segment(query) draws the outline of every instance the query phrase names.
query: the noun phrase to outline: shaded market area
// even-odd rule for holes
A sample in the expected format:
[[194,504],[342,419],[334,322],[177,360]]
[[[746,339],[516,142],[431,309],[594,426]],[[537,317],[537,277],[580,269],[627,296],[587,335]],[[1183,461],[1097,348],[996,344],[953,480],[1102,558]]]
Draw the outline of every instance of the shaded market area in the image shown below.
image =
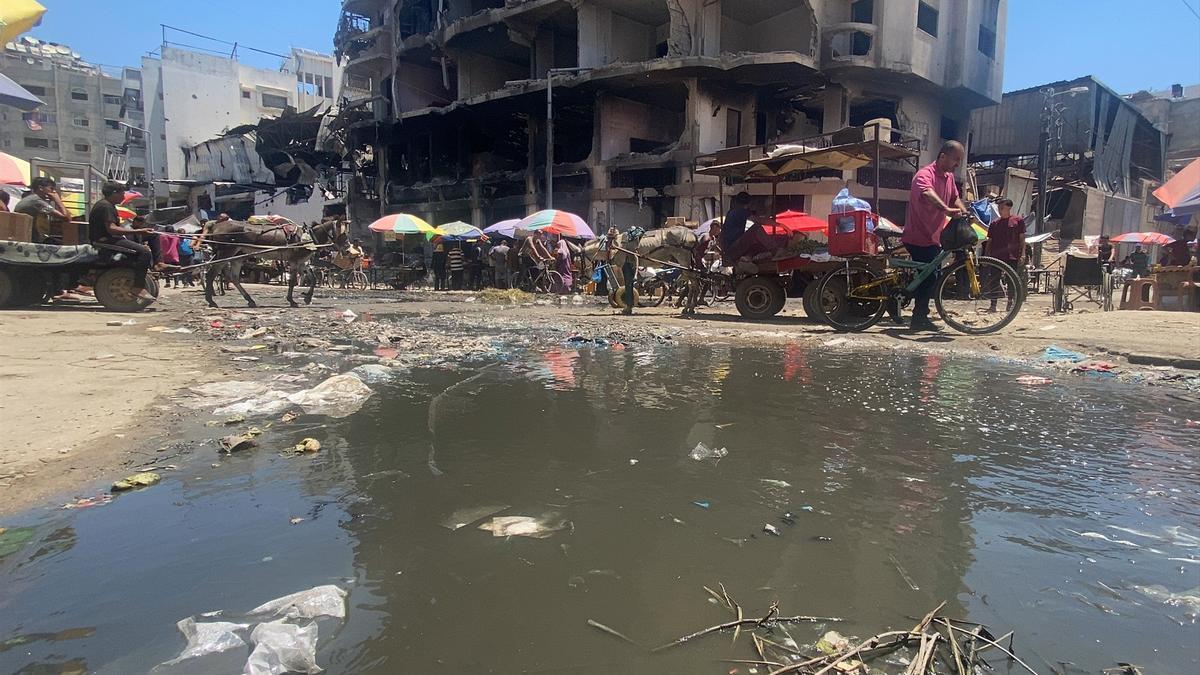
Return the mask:
[[[847,651],[876,634],[909,630],[943,602],[936,615],[988,625],[988,635],[1038,672],[1095,672],[1124,661],[1150,672],[1187,672],[1197,666],[1195,617],[1200,610],[1195,439],[1200,404],[1163,389],[1133,388],[1094,378],[1047,377],[1020,364],[822,343],[758,346],[731,339],[700,345],[670,327],[593,328],[574,333],[549,323],[432,313],[417,327],[408,315],[326,309],[301,322],[279,322],[280,310],[185,314],[177,340],[213,339],[237,371],[169,397],[173,437],[136,469],[156,475],[152,485],[110,495],[103,490],[5,520],[0,565],[8,589],[0,603],[0,670],[39,668],[141,672],[233,672],[248,663],[315,663],[333,672],[392,672],[411,669],[569,672],[770,672],[770,667]],[[903,672],[921,653],[921,640],[868,659],[872,672]],[[663,651],[650,649],[739,617],[808,617],[709,633]],[[979,654],[1002,673],[1024,670],[998,649]]]

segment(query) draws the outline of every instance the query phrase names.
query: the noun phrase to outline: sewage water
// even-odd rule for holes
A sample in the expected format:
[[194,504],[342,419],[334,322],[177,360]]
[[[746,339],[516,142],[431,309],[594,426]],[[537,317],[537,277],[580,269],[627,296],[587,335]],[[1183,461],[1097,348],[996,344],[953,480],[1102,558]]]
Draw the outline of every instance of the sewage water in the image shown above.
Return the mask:
[[[688,346],[618,349],[564,345],[458,369],[415,370],[378,389],[360,412],[341,420],[307,417],[268,429],[260,448],[216,462],[211,444],[195,448],[196,459],[155,486],[87,510],[32,513],[11,523],[34,528],[34,541],[0,558],[0,672],[146,672],[184,648],[175,621],[213,609],[241,613],[269,599],[326,583],[349,590],[346,623],[321,637],[318,661],[332,673],[460,672],[535,673],[729,673],[728,659],[753,658],[748,640],[733,648],[727,633],[652,656],[587,625],[591,618],[651,646],[732,618],[701,589],[722,583],[751,617],[778,601],[782,613],[845,617],[844,624],[793,625],[795,640],[809,644],[830,628],[860,636],[906,626],[944,600],[947,614],[1017,632],[1016,649],[1038,671],[1096,672],[1122,661],[1143,665],[1150,674],[1200,671],[1200,475],[1197,471],[1200,405],[1157,391],[1076,378],[1041,387],[1021,386],[1017,366],[912,354]],[[546,516],[564,528],[543,539],[494,536],[472,524],[452,530],[456,510],[507,505],[498,515]],[[316,436],[325,447],[314,457],[282,458],[274,450]],[[700,443],[729,454],[699,462],[688,455]],[[998,673],[1015,667],[993,657]]]

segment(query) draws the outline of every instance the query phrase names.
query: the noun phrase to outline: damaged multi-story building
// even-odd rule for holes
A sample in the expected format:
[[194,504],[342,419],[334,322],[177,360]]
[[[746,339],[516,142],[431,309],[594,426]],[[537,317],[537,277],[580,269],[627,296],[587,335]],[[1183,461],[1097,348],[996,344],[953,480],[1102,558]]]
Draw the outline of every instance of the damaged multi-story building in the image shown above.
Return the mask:
[[[352,220],[360,227],[382,214],[401,211],[419,214],[436,223],[461,219],[481,225],[526,214],[547,204],[581,214],[596,228],[660,225],[667,215],[699,220],[719,213],[718,179],[695,175],[695,157],[733,147],[797,139],[880,120],[921,140],[921,161],[931,161],[944,139],[967,140],[971,110],[998,102],[1001,96],[1006,0],[345,0],[334,44],[345,70],[342,129],[357,176],[349,198]],[[834,194],[850,180],[851,191],[870,194],[874,171],[817,171],[778,185],[777,206],[827,215]],[[880,211],[902,222],[912,167],[899,165],[881,170]],[[770,187],[734,185],[723,190],[746,189],[762,197]],[[547,157],[552,165],[552,194],[547,195]]]

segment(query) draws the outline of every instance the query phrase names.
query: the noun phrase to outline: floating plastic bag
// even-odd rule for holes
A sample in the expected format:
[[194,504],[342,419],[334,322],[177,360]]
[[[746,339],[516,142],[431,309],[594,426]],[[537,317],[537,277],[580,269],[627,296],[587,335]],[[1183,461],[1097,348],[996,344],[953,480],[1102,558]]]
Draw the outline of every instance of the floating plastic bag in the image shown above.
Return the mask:
[[259,396],[270,390],[269,385],[261,382],[243,381],[226,381],[222,382],[214,382],[191,387],[190,392],[196,396],[188,402],[198,408],[223,407],[255,396]]
[[494,537],[522,536],[540,539],[548,538],[556,532],[563,530],[567,527],[567,522],[551,514],[540,518],[525,516],[504,516],[494,517],[489,521],[480,525],[478,529],[492,532]]
[[346,616],[345,603],[346,591],[335,585],[324,585],[281,597],[258,606],[249,612],[249,616],[260,617],[265,620],[274,619],[312,619],[323,617],[342,619]]
[[694,460],[699,461],[713,459],[718,460],[728,455],[728,450],[724,447],[717,449],[710,448],[701,442],[689,453],[689,457]]
[[391,368],[378,364],[365,364],[352,369],[350,373],[369,385],[379,384],[389,382],[396,377],[396,372]]
[[292,403],[288,400],[289,392],[277,390],[269,390],[261,395],[253,397],[218,408],[213,411],[214,415],[222,416],[231,415],[272,415],[280,413],[291,407]]
[[161,665],[173,665],[185,660],[210,654],[219,653],[247,645],[238,632],[248,629],[251,624],[244,624],[225,622],[197,623],[192,616],[178,622],[177,626],[187,641],[187,645],[177,657]]
[[306,413],[324,415],[336,418],[346,417],[358,411],[373,392],[363,381],[354,375],[349,373],[331,377],[311,389],[299,392],[288,397],[289,402],[303,407]]
[[283,675],[287,673],[318,673],[323,671],[316,663],[317,624],[310,624],[303,627],[281,621],[259,624],[251,633],[251,638],[254,648],[245,666],[244,675]]

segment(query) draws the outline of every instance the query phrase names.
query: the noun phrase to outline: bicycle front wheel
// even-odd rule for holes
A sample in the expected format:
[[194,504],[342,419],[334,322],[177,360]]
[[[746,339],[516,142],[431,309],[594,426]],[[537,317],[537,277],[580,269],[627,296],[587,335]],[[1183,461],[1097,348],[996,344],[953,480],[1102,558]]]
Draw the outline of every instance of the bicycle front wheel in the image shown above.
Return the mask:
[[365,273],[361,271],[357,271],[353,273],[352,280],[352,287],[357,290],[364,291],[368,289],[369,285],[369,281]]
[[661,305],[668,295],[668,285],[661,279],[653,279],[645,284],[642,295],[642,305],[649,307],[657,307]]
[[832,327],[840,331],[859,332],[867,329],[879,322],[885,310],[884,293],[885,289],[880,285],[862,288],[882,276],[866,267],[851,265],[828,272],[820,279],[820,287],[814,299],[820,306],[818,310]]
[[995,258],[980,257],[973,262],[969,259],[955,264],[943,271],[935,293],[935,303],[939,314],[949,326],[960,332],[975,335],[989,334],[1001,330],[1015,319],[1023,303],[1022,283],[1018,274],[1007,264]]

